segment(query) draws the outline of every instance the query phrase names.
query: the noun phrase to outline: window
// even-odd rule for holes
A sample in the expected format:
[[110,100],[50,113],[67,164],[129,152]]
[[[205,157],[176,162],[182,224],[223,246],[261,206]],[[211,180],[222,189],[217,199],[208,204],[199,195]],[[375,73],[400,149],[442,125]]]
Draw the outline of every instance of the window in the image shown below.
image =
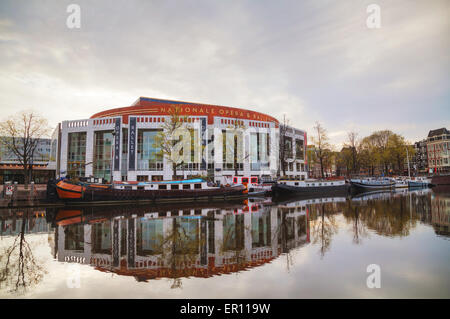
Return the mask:
[[86,132],[81,132],[79,133],[68,133],[68,149],[67,170],[69,174],[74,174],[77,176],[85,176],[85,168],[86,146]]
[[167,189],[167,185],[158,185],[158,189],[160,190],[164,190]]
[[194,184],[194,188],[197,189],[201,189],[201,184],[197,183],[199,184]]
[[113,138],[112,131],[96,131],[94,138],[94,156],[93,171],[94,177],[101,177],[109,180],[111,176],[111,172],[113,145]]
[[137,136],[137,170],[145,170],[158,171],[163,170],[162,157],[161,151],[159,147],[155,146],[156,140],[157,135],[160,130],[151,130],[147,129],[145,130],[139,129]]
[[140,190],[144,190],[144,186],[138,186],[137,189]]
[[242,183],[248,183],[249,179],[247,178],[242,178]]
[[237,181],[237,177],[234,177],[233,179],[233,183],[235,183],[236,185]]
[[252,177],[251,179],[251,183],[258,183],[258,178],[256,177]]
[[191,189],[190,184],[183,184],[183,189],[190,189],[190,187]]
[[179,185],[177,184],[172,184],[171,187],[172,190],[178,190],[179,189]]
[[295,142],[295,158],[298,159],[303,160],[304,158],[304,141],[300,139],[296,139]]

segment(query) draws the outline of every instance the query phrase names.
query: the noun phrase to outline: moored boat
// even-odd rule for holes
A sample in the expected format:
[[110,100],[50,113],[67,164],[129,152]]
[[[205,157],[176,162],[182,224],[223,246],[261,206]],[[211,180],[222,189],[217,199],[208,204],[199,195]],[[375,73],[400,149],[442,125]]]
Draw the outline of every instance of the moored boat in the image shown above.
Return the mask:
[[415,177],[415,178],[408,181],[408,187],[411,188],[423,188],[430,187],[432,186],[431,182],[428,178],[424,177]]
[[349,186],[344,180],[280,180],[272,187],[272,191],[275,196],[280,196],[293,195],[301,197],[329,196],[348,196]]
[[391,178],[395,183],[395,188],[407,188],[408,186],[408,178],[402,177]]
[[365,191],[370,190],[377,190],[390,189],[395,188],[395,181],[392,180],[387,178],[383,179],[373,179],[367,178],[369,179],[351,179],[350,182],[351,186],[357,190],[361,190]]
[[97,184],[77,183],[66,180],[59,181],[56,185],[56,190],[59,198],[66,201],[117,201],[140,200],[166,201],[189,201],[197,199],[223,200],[248,196],[248,191],[244,185],[219,186],[214,186],[201,179],[193,179],[189,180],[149,182],[118,182],[113,185],[107,184]]
[[234,176],[233,179],[233,184],[241,184],[247,187],[249,196],[263,196],[268,194],[272,191],[272,187],[274,183],[265,182],[261,182],[258,177],[254,176],[249,177],[241,176]]
[[431,184],[438,186],[441,185],[450,185],[450,174],[446,174],[448,175],[437,175],[433,176],[431,180]]

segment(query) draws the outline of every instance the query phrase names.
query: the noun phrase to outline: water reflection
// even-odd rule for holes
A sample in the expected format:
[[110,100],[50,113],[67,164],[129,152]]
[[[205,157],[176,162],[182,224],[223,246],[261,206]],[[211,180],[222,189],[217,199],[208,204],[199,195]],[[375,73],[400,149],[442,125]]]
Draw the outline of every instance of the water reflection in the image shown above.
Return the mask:
[[39,283],[46,272],[36,259],[33,250],[35,243],[30,243],[30,238],[24,234],[30,234],[45,233],[49,231],[50,227],[45,217],[45,211],[33,211],[29,208],[18,212],[7,211],[2,214],[1,223],[1,235],[10,237],[4,242],[2,242],[0,253],[0,289],[5,289],[9,292],[14,293],[23,293],[27,289]]
[[[148,282],[154,279],[167,278],[172,289],[183,288],[183,282],[189,278],[211,278],[225,274],[240,273],[270,264],[282,256],[288,272],[294,265],[294,253],[310,246],[319,254],[321,263],[334,248],[334,241],[341,232],[351,235],[351,245],[362,246],[376,236],[387,238],[406,238],[420,225],[429,225],[438,237],[449,238],[450,196],[446,194],[436,194],[429,190],[365,193],[351,198],[338,197],[302,200],[292,199],[282,202],[272,202],[270,198],[249,200],[241,202],[171,206],[140,206],[92,207],[36,210],[30,209],[0,210],[0,294],[19,295],[34,289],[46,278],[47,268],[35,255],[41,246],[48,246],[54,262],[87,265],[96,272],[112,273],[124,277],[134,278],[136,282]],[[46,238],[45,244],[32,238]],[[319,282],[322,274],[316,274]]]
[[108,208],[90,208],[82,210],[60,209],[55,216],[56,225],[58,260],[62,262],[74,262],[93,265],[97,270],[135,277],[138,282],[164,277],[176,279],[171,287],[181,287],[181,277],[210,277],[216,275],[250,269],[269,262],[281,254],[309,242],[309,229],[306,205],[288,206],[263,205],[258,202],[247,202],[240,205],[221,207],[170,208],[170,210],[138,207],[132,208],[115,208],[113,212]]

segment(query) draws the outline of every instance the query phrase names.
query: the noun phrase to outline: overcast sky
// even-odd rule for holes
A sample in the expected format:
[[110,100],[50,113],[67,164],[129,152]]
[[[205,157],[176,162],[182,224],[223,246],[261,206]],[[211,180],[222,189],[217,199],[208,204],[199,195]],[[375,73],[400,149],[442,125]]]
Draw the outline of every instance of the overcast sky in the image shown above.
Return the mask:
[[[36,109],[55,126],[59,121],[88,118],[94,113],[111,108],[131,105],[139,96],[155,97],[246,108],[266,113],[282,120],[284,113],[292,125],[311,132],[315,121],[320,121],[328,131],[333,142],[338,144],[346,140],[346,132],[356,130],[361,138],[376,130],[390,129],[412,141],[425,138],[430,129],[450,126],[450,1],[379,0],[243,1],[166,1],[10,1],[0,0],[0,120],[23,109]],[[81,6],[81,29],[69,29],[66,24],[68,6],[71,2]],[[369,15],[365,10],[373,2],[381,7],[381,29],[369,29],[365,23]]]

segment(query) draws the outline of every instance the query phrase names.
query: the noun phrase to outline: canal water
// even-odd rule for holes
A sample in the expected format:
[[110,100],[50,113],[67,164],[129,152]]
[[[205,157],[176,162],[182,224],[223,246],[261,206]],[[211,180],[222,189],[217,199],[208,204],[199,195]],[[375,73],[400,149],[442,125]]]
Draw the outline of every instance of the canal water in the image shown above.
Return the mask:
[[292,198],[275,201],[270,198],[251,199],[244,201],[221,203],[202,203],[180,206],[119,206],[0,210],[0,298],[404,298],[450,298],[450,194],[427,190],[363,194],[350,198],[320,198],[304,200]]

